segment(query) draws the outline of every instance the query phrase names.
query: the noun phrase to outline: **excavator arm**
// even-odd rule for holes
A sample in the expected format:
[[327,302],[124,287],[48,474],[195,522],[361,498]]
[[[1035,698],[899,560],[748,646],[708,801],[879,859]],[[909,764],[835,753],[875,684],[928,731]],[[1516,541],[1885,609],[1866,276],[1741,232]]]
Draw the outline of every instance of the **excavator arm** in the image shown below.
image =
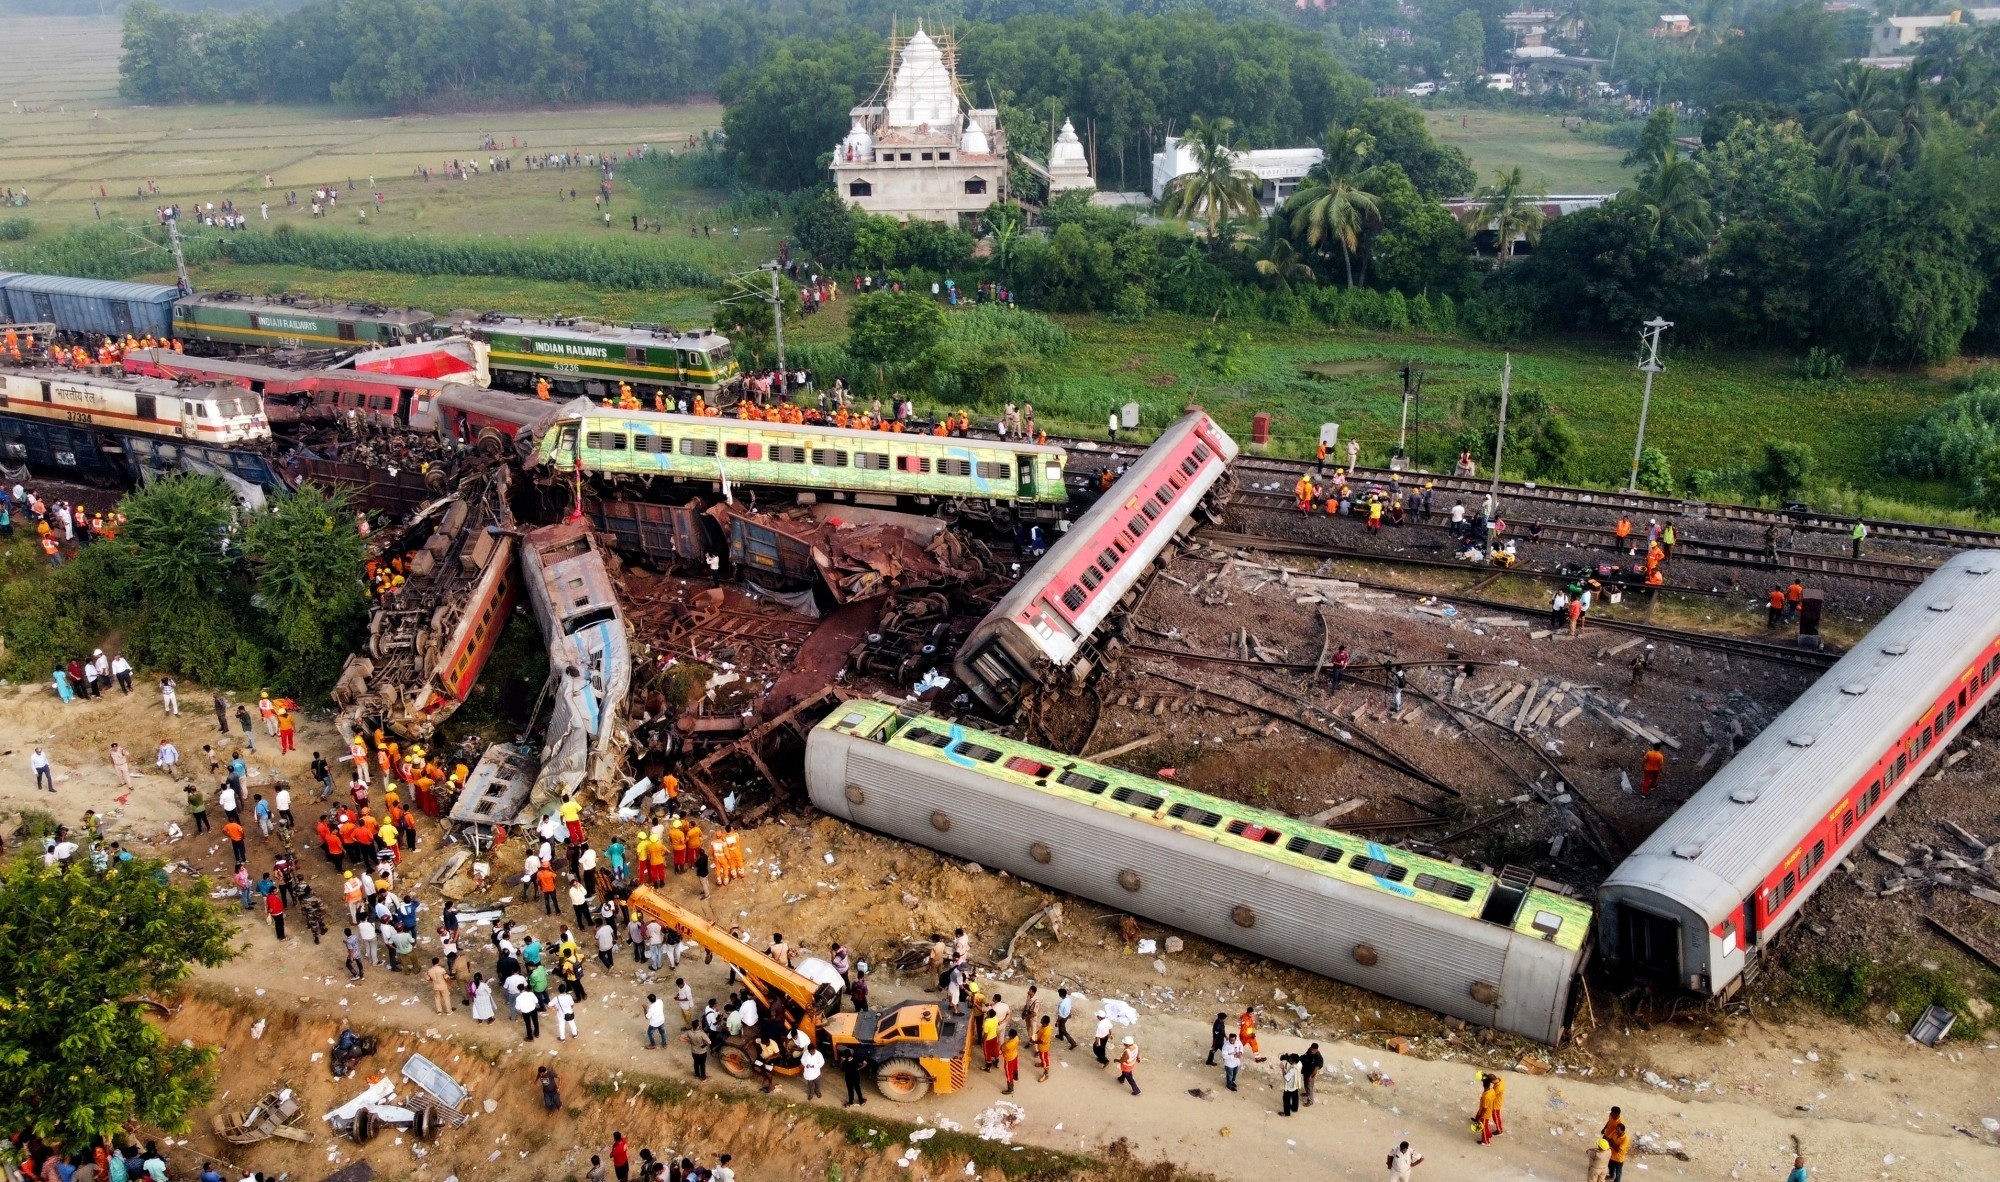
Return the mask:
[[[817,1025],[837,1002],[838,992],[808,979],[648,886],[635,887],[629,901],[632,907],[681,934],[683,938],[715,954],[742,974],[759,992],[779,992],[806,1013]],[[769,996],[759,999],[769,1009]]]

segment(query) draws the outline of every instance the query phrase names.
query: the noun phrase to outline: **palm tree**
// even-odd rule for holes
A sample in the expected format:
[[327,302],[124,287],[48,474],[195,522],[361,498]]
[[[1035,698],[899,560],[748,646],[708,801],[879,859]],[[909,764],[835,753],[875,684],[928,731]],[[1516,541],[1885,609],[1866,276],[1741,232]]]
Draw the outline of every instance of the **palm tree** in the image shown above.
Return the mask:
[[1655,237],[1668,230],[1678,230],[1696,234],[1705,240],[1713,234],[1713,222],[1706,197],[1707,177],[1698,164],[1678,154],[1676,145],[1669,143],[1654,162],[1654,166],[1638,185],[1638,192],[1652,218],[1652,232]]
[[1893,129],[1899,116],[1895,97],[1880,71],[1852,62],[1836,80],[1835,85],[1821,98],[1821,115],[1812,128],[1813,138],[1827,163],[1845,166]]
[[1304,184],[1291,198],[1293,231],[1302,233],[1310,246],[1321,250],[1329,240],[1340,244],[1349,289],[1355,286],[1353,255],[1358,248],[1360,232],[1379,218],[1379,203],[1371,189],[1379,176],[1365,161],[1373,147],[1373,139],[1361,130],[1331,127],[1324,138],[1322,159],[1308,174]]
[[1212,119],[1196,115],[1182,138],[1195,157],[1195,171],[1175,178],[1167,187],[1161,206],[1162,215],[1186,223],[1199,213],[1204,213],[1211,244],[1215,240],[1218,222],[1235,213],[1254,214],[1259,208],[1257,192],[1259,177],[1236,167],[1235,146],[1232,139],[1233,121],[1225,116]]
[[1495,169],[1495,184],[1482,188],[1474,197],[1482,204],[1467,217],[1475,233],[1483,227],[1495,232],[1498,264],[1504,268],[1516,234],[1537,245],[1545,218],[1539,202],[1546,198],[1546,187],[1542,184],[1530,189],[1525,182],[1522,169],[1517,166],[1510,170]]
[[1558,37],[1574,42],[1584,42],[1594,23],[1594,19],[1583,0],[1567,0],[1560,8],[1551,29]]
[[1300,260],[1292,244],[1285,234],[1282,218],[1275,215],[1265,221],[1264,232],[1253,256],[1258,273],[1270,280],[1273,290],[1288,294],[1293,283],[1308,284],[1316,283],[1316,277],[1310,266]]

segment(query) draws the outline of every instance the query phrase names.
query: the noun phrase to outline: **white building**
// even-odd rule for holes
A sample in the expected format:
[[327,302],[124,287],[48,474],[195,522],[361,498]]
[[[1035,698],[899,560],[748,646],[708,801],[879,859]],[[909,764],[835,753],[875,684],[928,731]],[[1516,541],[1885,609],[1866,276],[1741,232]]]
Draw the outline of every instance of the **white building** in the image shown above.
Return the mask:
[[[1258,196],[1260,204],[1267,216],[1295,192],[1312,168],[1319,164],[1324,155],[1319,148],[1288,148],[1240,151],[1233,153],[1236,169],[1254,174],[1259,180]],[[1165,139],[1163,150],[1152,156],[1152,195],[1156,201],[1164,197],[1168,185],[1176,178],[1196,172],[1196,162],[1193,150],[1177,137]]]
[[851,109],[851,131],[835,148],[832,172],[837,191],[853,206],[895,218],[955,222],[960,214],[976,214],[1006,195],[1007,145],[996,110],[975,108],[965,99],[955,76],[954,48],[924,33],[922,27],[898,47],[892,34],[890,71],[869,102]]
[[1921,42],[1928,30],[1951,24],[1982,24],[2000,20],[2000,7],[1956,10],[1945,14],[1918,16],[1891,16],[1874,27],[1872,41],[1872,53],[1876,57],[1910,56],[1913,47]]

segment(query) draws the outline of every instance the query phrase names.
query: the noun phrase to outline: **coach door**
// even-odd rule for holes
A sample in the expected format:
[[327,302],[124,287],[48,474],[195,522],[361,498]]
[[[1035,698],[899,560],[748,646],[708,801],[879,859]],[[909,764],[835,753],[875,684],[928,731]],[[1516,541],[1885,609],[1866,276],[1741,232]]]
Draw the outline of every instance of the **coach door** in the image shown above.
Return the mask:
[[1681,980],[1682,937],[1680,924],[1676,921],[1652,914],[1622,902],[1618,907],[1620,944],[1626,963],[1635,975],[1677,983]]

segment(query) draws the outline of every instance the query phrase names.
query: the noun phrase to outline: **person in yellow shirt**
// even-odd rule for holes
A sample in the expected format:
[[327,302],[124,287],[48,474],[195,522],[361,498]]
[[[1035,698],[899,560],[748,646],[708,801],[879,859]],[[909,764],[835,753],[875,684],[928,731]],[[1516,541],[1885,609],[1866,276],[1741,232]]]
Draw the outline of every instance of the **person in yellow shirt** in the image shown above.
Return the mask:
[[684,872],[690,860],[686,833],[680,820],[677,816],[671,823],[666,835],[671,847],[673,869],[676,874]]
[[1610,1147],[1609,1182],[1622,1182],[1623,1169],[1630,1151],[1631,1139],[1623,1122],[1619,1121],[1613,1124],[1605,1139]]
[[666,842],[654,838],[646,847],[646,876],[652,879],[653,886],[666,886]]
[[1004,1074],[1007,1082],[1002,1094],[1013,1094],[1019,1071],[1020,1036],[1017,1028],[1010,1028],[1001,1047],[1001,1059]]
[[1034,1033],[1034,1042],[1036,1057],[1040,1070],[1038,1082],[1047,1082],[1050,1076],[1051,1052],[1054,1030],[1051,1017],[1044,1015],[1041,1019],[1041,1023]]
[[585,840],[580,818],[582,805],[571,795],[565,797],[559,806],[558,813],[567,830],[570,843],[580,844]]

